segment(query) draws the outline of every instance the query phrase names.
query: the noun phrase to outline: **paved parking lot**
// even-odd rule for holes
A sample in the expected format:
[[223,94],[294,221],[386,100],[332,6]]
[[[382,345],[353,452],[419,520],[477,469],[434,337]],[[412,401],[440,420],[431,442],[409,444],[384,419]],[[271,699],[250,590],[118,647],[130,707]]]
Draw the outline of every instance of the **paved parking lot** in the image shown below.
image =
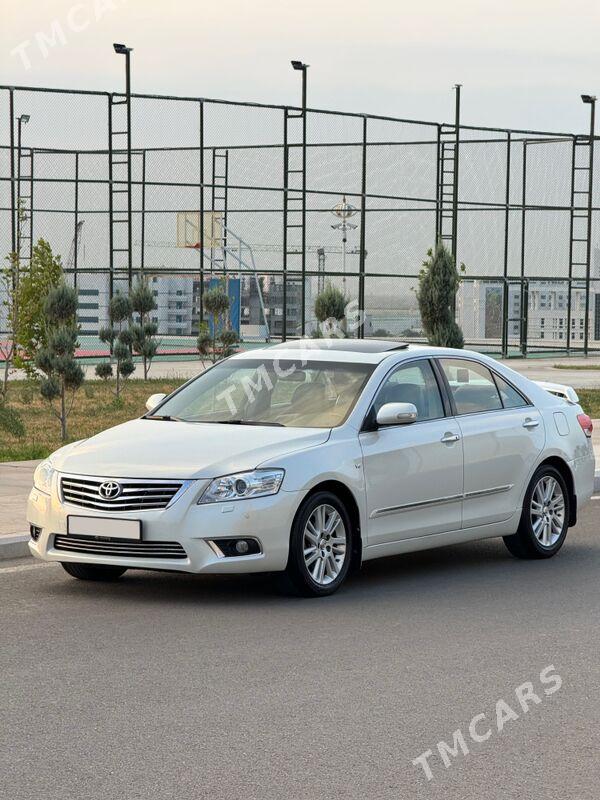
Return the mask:
[[[599,668],[600,558],[599,502],[594,500],[558,557],[546,562],[519,562],[510,557],[499,539],[369,563],[338,595],[320,601],[280,597],[271,577],[226,578],[131,572],[114,585],[87,584],[70,579],[59,566],[26,561],[0,563],[1,699],[4,720],[0,730],[3,795],[14,800],[82,798],[255,800],[338,798],[380,798],[590,800],[600,795],[597,732],[600,726]],[[469,755],[459,754],[446,769],[436,748],[440,739],[450,743],[457,728],[467,737]],[[525,714],[515,700],[515,688],[529,680],[542,699]],[[562,678],[561,690],[545,697],[538,673],[551,664]],[[477,730],[493,729],[487,741],[475,744],[468,736],[469,723],[478,713],[487,715]],[[497,733],[495,707],[502,698],[517,714]],[[433,780],[411,762],[429,748]]]

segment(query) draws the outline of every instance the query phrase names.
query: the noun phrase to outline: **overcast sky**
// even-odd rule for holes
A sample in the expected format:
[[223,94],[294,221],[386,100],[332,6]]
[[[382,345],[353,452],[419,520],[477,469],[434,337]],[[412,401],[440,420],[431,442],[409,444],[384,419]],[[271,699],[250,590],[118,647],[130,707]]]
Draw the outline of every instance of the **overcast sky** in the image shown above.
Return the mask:
[[123,60],[112,52],[112,41],[123,41],[134,48],[134,91],[294,104],[299,101],[299,79],[288,64],[293,57],[310,63],[309,106],[368,112],[426,120],[450,120],[453,113],[452,84],[464,84],[463,119],[466,123],[561,131],[588,129],[588,112],[579,99],[580,92],[600,93],[600,3],[589,0],[506,0],[502,3],[440,0],[419,3],[414,0],[328,0],[224,0],[205,2],[193,0],[3,0],[0,66],[2,84],[119,90],[123,84]]

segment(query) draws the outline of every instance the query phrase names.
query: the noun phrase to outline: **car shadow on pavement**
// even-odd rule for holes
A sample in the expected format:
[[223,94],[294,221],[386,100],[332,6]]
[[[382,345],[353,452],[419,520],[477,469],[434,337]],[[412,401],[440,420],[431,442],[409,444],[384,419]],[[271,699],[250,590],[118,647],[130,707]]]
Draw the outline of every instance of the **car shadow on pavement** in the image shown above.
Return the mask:
[[534,593],[548,590],[549,583],[571,585],[574,567],[583,580],[587,574],[596,574],[600,560],[600,549],[584,543],[570,542],[556,558],[538,561],[521,561],[511,556],[500,540],[485,540],[379,559],[364,563],[360,571],[350,576],[346,584],[334,596],[313,600],[286,596],[282,590],[280,576],[276,574],[223,575],[194,575],[185,573],[132,570],[115,582],[103,583],[77,581],[58,570],[50,591],[55,595],[84,597],[88,600],[176,605],[181,604],[224,605],[246,604],[273,605],[306,603],[307,607],[316,602],[343,603],[361,598],[372,603],[393,596],[417,602],[424,593],[447,594],[480,594],[506,592],[515,581],[523,590]]

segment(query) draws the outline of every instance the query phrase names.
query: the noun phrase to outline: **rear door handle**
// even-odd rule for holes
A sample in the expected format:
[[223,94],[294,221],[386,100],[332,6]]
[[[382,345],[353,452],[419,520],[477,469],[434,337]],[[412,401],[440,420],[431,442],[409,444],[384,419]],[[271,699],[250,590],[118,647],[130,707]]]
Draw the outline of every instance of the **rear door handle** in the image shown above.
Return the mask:
[[523,423],[523,427],[526,428],[534,428],[540,425],[539,420],[530,418],[526,418],[524,422]]
[[450,432],[446,432],[443,436],[440,441],[443,443],[450,443],[458,441],[461,438],[458,434]]

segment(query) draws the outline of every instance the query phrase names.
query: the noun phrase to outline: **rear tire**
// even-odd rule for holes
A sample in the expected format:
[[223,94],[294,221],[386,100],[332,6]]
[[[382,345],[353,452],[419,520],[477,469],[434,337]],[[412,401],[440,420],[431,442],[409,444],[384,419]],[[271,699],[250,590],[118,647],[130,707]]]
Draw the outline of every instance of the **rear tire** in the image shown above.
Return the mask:
[[513,556],[524,559],[540,559],[553,557],[561,548],[567,535],[570,516],[570,500],[568,490],[563,476],[554,466],[542,465],[534,474],[525,494],[521,518],[517,532],[513,535],[503,537],[504,543]]
[[323,491],[310,496],[299,509],[292,527],[288,562],[284,576],[284,588],[287,592],[306,597],[320,597],[330,595],[339,589],[347,575],[351,563],[353,540],[353,527],[345,506],[334,493]]
[[123,567],[107,565],[95,565],[67,562],[61,562],[63,569],[71,576],[81,580],[102,581],[106,582],[116,580],[126,572],[127,568]]

